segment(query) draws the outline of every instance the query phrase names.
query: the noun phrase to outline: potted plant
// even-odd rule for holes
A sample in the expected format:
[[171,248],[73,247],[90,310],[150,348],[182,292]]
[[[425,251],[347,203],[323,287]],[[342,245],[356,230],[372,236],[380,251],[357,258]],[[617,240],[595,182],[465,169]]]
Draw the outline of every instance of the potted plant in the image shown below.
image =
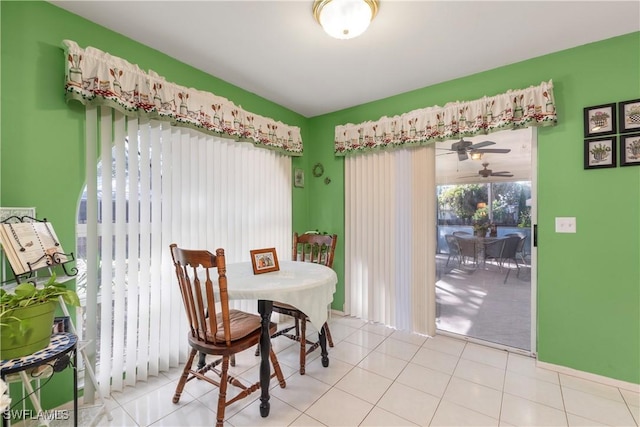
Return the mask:
[[78,294],[73,290],[67,289],[64,285],[56,281],[56,276],[52,275],[43,286],[37,286],[30,282],[18,284],[11,293],[0,287],[0,359],[12,359],[31,354],[48,346],[50,342],[54,314],[60,296],[65,303],[72,306],[80,306]]
[[491,223],[488,215],[488,211],[486,207],[481,207],[483,208],[478,208],[472,216],[474,233],[477,236],[481,237],[485,237],[488,231],[491,227]]

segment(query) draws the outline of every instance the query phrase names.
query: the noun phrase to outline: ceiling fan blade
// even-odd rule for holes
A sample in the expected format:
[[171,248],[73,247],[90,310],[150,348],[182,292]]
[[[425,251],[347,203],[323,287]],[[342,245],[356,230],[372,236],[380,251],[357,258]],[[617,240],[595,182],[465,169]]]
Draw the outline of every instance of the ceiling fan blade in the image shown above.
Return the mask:
[[507,172],[495,172],[491,174],[491,176],[504,177],[513,177],[514,175]]
[[512,150],[510,149],[485,149],[482,148],[478,149],[472,149],[473,152],[480,153],[508,153]]
[[470,147],[468,148],[474,149],[488,146],[496,144],[495,142],[489,141],[484,141],[474,144],[470,145]]

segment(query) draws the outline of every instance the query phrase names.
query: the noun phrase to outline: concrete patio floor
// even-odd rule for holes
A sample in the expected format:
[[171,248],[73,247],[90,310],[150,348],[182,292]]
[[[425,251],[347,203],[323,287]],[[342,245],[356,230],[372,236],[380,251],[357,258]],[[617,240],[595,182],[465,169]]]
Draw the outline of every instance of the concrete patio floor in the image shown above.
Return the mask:
[[[531,273],[529,264],[521,265],[519,275],[513,262],[504,264],[501,270],[495,262],[480,262],[478,266],[468,263],[458,265],[457,261],[452,258],[446,267],[448,254],[437,254],[436,259],[437,268],[436,297],[436,325],[438,330],[469,337],[527,351],[531,351]],[[505,284],[504,281],[510,268],[509,276]]]

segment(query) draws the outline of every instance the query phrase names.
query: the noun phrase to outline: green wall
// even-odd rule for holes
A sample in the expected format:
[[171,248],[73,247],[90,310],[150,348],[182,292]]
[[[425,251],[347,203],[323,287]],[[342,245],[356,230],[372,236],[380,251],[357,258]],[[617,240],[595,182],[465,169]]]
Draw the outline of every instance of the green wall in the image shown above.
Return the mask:
[[[332,145],[334,125],[367,121],[458,100],[472,100],[538,84],[553,79],[558,113],[558,126],[538,130],[538,314],[538,358],[542,361],[634,383],[640,382],[640,166],[594,170],[583,170],[583,107],[640,98],[640,32],[619,37],[540,57],[314,118],[310,122],[310,138],[305,141],[305,147],[310,146],[313,162],[323,162],[333,175],[331,186],[316,185],[314,195],[318,205],[331,201],[334,211],[313,208],[315,202],[310,200],[310,216],[313,223],[344,236],[343,161],[335,158]],[[573,216],[577,217],[577,234],[558,234],[554,232],[555,217]],[[333,307],[341,310],[344,303],[344,283],[341,279]],[[336,266],[339,277],[344,278],[344,262]],[[343,240],[339,245],[339,252],[344,250]]]
[[[305,171],[305,188],[294,188],[293,230],[317,229],[340,235],[335,268],[340,279],[333,307],[341,310],[344,302],[344,224],[343,159],[333,156],[333,126],[370,120],[456,100],[470,100],[540,83],[553,78],[560,125],[538,132],[539,192],[538,342],[539,360],[640,384],[640,166],[583,171],[582,108],[588,106],[640,98],[640,32],[549,55],[322,116],[309,119],[181,63],[158,52],[44,2],[1,2],[1,10],[1,95],[0,206],[36,206],[38,214],[54,222],[61,241],[73,242],[76,209],[84,178],[84,110],[80,105],[64,103],[64,59],[60,41],[70,38],[83,47],[91,45],[158,73],[173,82],[222,95],[250,111],[302,127],[305,155],[292,163]],[[553,230],[556,216],[577,216],[577,234],[556,234]],[[67,401],[69,397],[45,394],[45,408]],[[320,179],[312,176],[312,167],[320,161],[326,172]]]

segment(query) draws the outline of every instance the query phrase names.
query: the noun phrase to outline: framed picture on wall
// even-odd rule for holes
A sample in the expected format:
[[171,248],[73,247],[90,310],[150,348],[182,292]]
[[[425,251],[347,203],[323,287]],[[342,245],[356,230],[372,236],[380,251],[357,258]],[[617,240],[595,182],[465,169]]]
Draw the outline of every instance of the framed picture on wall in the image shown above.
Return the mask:
[[584,134],[585,138],[614,134],[616,133],[616,103],[609,103],[611,104],[606,104],[584,108]]
[[618,103],[619,131],[621,133],[625,133],[629,132],[640,131],[640,99],[626,101]]
[[620,166],[625,166],[640,165],[640,133],[635,134],[621,135],[620,138],[620,145],[619,149],[620,155]]
[[616,136],[612,136],[606,138],[592,139],[584,141],[584,169],[607,168],[616,167]]

